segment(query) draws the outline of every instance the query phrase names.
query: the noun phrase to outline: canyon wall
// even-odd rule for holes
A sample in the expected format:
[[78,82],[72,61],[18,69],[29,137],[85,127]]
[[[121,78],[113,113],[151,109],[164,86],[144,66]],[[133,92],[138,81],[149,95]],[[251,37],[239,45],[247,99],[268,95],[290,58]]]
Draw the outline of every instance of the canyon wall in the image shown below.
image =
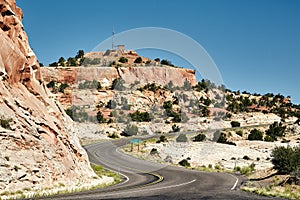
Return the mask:
[[27,37],[22,24],[23,13],[16,5],[15,0],[0,0],[0,100],[0,116],[1,120],[0,133],[0,192],[12,192],[22,190],[41,190],[60,186],[70,187],[82,184],[101,182],[101,180],[96,178],[94,173],[89,165],[87,154],[81,146],[77,137],[77,131],[75,130],[71,120],[65,113],[58,102],[51,98],[51,94],[45,86],[41,73],[40,67],[36,57],[29,45]]
[[126,84],[131,84],[138,81],[141,84],[154,83],[154,82],[160,85],[165,85],[172,81],[175,86],[182,86],[187,79],[192,85],[197,85],[197,82],[194,70],[181,68],[170,67],[166,66],[162,67],[154,66],[146,66],[144,67],[56,67],[58,68],[50,67],[42,67],[41,70],[43,78],[46,82],[50,82],[51,80],[62,83],[67,83],[72,84],[78,81],[83,80],[88,80],[90,81],[95,80],[99,81],[103,86],[111,84],[114,79],[118,78],[122,78]]

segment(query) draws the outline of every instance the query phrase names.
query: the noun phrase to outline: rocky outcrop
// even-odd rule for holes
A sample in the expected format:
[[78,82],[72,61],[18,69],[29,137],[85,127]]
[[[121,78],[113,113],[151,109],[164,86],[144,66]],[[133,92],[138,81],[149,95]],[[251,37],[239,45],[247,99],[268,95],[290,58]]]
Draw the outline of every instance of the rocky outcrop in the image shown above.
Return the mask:
[[1,120],[0,135],[0,192],[12,192],[20,190],[37,190],[59,186],[70,187],[86,183],[94,183],[99,182],[89,165],[87,155],[83,148],[80,146],[76,131],[73,127],[71,119],[65,114],[59,103],[49,98],[50,93],[46,88],[43,82],[41,75],[40,67],[36,57],[28,43],[27,36],[21,23],[23,15],[22,11],[17,7],[14,0],[0,0],[0,69],[0,116]]
[[196,85],[197,81],[195,75],[195,70],[181,68],[177,68],[165,66],[164,67],[154,66],[147,66],[145,67],[60,67],[56,68],[52,67],[42,67],[41,69],[42,75],[45,81],[49,82],[52,80],[62,83],[68,83],[72,84],[78,81],[83,80],[88,80],[90,81],[95,80],[99,81],[103,85],[111,85],[112,81],[117,78],[122,78],[127,84],[131,84],[135,82],[140,82],[140,84],[155,83],[163,86],[167,84],[172,81],[175,86],[182,86],[187,79],[192,85]]

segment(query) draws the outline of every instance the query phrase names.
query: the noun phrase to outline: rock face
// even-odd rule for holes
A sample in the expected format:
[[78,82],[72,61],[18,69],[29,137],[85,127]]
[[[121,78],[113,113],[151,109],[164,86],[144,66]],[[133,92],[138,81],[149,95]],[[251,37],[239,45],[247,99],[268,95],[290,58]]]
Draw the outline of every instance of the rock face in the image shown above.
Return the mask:
[[15,0],[0,0],[0,45],[1,49],[0,54],[0,116],[1,120],[0,135],[0,192],[6,192],[7,191],[12,192],[26,188],[32,190],[36,190],[58,186],[72,187],[82,183],[92,183],[100,180],[94,177],[95,175],[90,167],[86,153],[79,143],[76,131],[73,127],[71,119],[65,114],[59,103],[49,98],[50,93],[46,88],[42,78],[39,64],[35,55],[28,44],[27,36],[21,23],[23,15],[22,11],[16,5]]
[[172,81],[175,86],[182,86],[187,79],[192,85],[196,85],[197,81],[195,75],[195,71],[190,69],[178,68],[170,67],[166,66],[162,67],[154,66],[148,66],[146,67],[60,67],[56,68],[50,67],[42,67],[41,69],[42,75],[45,81],[49,83],[52,79],[57,82],[73,84],[77,80],[87,80],[91,81],[96,80],[100,82],[103,86],[107,85],[111,85],[112,81],[117,78],[122,78],[127,84],[131,84],[138,81],[142,84],[152,83],[156,83],[160,85],[165,85]]

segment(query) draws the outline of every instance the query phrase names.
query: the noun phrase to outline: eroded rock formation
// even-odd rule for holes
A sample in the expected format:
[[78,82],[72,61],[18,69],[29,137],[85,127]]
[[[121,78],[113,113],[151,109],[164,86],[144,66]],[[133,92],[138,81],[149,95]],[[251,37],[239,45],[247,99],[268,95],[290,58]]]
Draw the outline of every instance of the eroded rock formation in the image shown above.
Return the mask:
[[8,191],[12,192],[25,189],[33,190],[37,189],[50,188],[63,185],[69,187],[80,184],[96,182],[95,175],[90,167],[86,153],[79,143],[76,131],[73,127],[71,119],[65,114],[59,103],[48,97],[50,93],[45,86],[42,78],[39,64],[36,57],[28,43],[27,36],[21,21],[23,16],[21,9],[16,6],[15,0],[0,0],[0,45],[1,49],[0,54],[0,115],[1,119],[0,136],[0,192]]

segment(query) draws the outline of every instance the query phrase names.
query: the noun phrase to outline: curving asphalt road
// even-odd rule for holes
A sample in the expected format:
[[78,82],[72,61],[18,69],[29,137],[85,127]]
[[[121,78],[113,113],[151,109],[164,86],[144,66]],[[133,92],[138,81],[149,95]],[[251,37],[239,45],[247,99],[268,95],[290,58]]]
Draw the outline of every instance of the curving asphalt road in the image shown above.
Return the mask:
[[113,142],[107,141],[86,146],[90,161],[95,164],[100,164],[121,174],[127,179],[121,183],[107,188],[71,194],[54,196],[42,199],[58,199],[67,200],[84,199],[88,200],[97,199],[132,199],[136,200],[143,199],[176,199],[230,199],[234,200],[249,199],[281,199],[275,198],[259,196],[255,194],[248,193],[238,190],[241,180],[232,174],[224,173],[214,173],[204,172],[159,164],[148,161],[140,160],[121,153],[118,150],[119,147],[129,142],[129,140],[119,140]]

